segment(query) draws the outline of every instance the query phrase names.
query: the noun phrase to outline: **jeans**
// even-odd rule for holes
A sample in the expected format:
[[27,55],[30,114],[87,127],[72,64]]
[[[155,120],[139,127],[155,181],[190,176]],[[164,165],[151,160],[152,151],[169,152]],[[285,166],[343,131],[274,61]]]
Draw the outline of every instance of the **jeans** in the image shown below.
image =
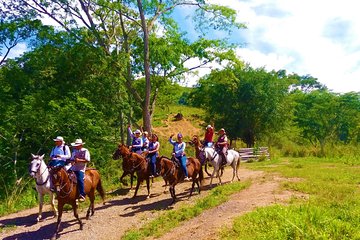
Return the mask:
[[186,156],[179,156],[181,157],[177,157],[180,161],[181,167],[185,175],[185,177],[188,177],[188,172],[186,166],[186,160],[187,160]]
[[156,160],[157,154],[155,153],[151,154],[148,155],[148,156],[150,160],[150,164],[152,175],[155,176],[157,174],[156,169]]
[[78,186],[79,190],[79,194],[85,197],[86,193],[85,195],[84,188],[84,172],[80,171],[74,171],[75,174],[77,178]]

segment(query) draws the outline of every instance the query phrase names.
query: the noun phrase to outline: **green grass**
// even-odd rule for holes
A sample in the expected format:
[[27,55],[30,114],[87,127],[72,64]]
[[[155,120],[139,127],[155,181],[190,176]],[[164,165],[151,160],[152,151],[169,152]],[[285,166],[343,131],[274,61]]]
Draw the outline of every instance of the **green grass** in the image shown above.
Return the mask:
[[227,201],[230,195],[240,191],[250,185],[250,182],[236,182],[234,183],[220,186],[215,188],[211,190],[209,194],[205,197],[197,200],[194,205],[190,206],[184,206],[179,209],[175,210],[171,210],[167,211],[156,218],[152,220],[139,229],[133,229],[126,232],[122,239],[131,240],[139,239],[143,239],[147,237],[159,237],[171,229],[181,224],[181,223],[197,216],[204,211],[219,205],[222,203]]
[[220,235],[221,239],[360,239],[360,191],[359,187],[360,179],[360,166],[353,161],[345,161],[339,158],[307,158],[285,158],[275,164],[272,161],[252,164],[252,168],[277,173],[289,178],[295,178],[298,180],[284,182],[282,186],[285,189],[309,194],[309,200],[294,200],[287,206],[277,205],[268,207],[260,208],[255,211],[235,219],[234,223],[232,227],[223,229]]

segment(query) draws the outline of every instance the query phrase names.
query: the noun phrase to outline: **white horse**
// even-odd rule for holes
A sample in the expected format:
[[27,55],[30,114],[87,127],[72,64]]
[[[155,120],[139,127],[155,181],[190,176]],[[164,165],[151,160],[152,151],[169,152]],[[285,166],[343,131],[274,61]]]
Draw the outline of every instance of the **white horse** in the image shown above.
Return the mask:
[[[216,152],[214,148],[207,147],[202,149],[204,153],[206,161],[207,161],[212,165],[214,169],[212,175],[211,173],[210,187],[212,187],[212,181],[215,174],[215,173],[218,175],[216,175],[219,179],[219,184],[222,184],[221,179],[219,172],[221,168],[222,161],[222,157]],[[230,149],[227,153],[226,166],[229,165],[232,167],[233,171],[233,176],[231,182],[234,180],[235,174],[237,178],[240,182],[240,179],[238,175],[238,170],[240,163],[240,156],[238,152],[234,150]]]
[[36,183],[36,189],[38,193],[39,205],[39,213],[37,219],[38,223],[41,220],[42,216],[42,211],[44,199],[44,194],[49,194],[50,196],[51,205],[54,212],[54,217],[58,216],[58,211],[55,205],[55,194],[52,194],[54,193],[50,191],[50,181],[51,181],[49,172],[48,168],[43,159],[45,155],[38,155],[30,154],[32,155],[32,159],[29,170],[31,176],[35,179]]

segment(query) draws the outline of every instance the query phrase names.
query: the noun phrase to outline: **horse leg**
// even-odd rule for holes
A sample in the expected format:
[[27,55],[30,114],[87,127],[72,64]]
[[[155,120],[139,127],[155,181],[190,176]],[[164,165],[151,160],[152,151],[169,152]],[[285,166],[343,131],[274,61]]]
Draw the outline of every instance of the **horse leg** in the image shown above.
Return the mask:
[[205,171],[209,177],[210,176],[212,175],[208,172],[207,168],[208,164],[206,160],[204,166],[205,164]]
[[150,198],[150,181],[148,176],[146,179],[147,190],[148,192],[147,199]]
[[76,201],[72,201],[74,202],[70,205],[72,205],[75,218],[77,219],[80,225],[80,230],[83,230],[83,224],[80,218],[79,217],[77,210],[77,206]]
[[121,183],[127,186],[128,185],[127,182],[124,182],[123,179],[128,173],[129,172],[124,171],[122,175],[119,180],[120,180]]
[[175,190],[175,185],[174,187],[173,185],[169,187],[169,189],[172,199],[173,199],[170,205],[173,205],[175,203],[176,199]]
[[136,197],[140,184],[142,180],[138,179],[135,191],[133,197],[134,199]]
[[197,181],[196,178],[193,178],[192,185],[190,192],[189,199],[191,197],[194,189],[195,183]]
[[55,204],[55,193],[51,192],[50,193],[50,199],[52,208],[54,212],[54,217],[57,217],[58,215],[58,211]]
[[90,212],[92,217],[94,214],[94,205],[95,195],[94,190],[91,190],[89,194],[88,194],[90,202],[90,203],[89,207],[87,211],[86,218],[88,221],[90,218]]
[[42,211],[44,199],[44,194],[38,193],[39,205],[39,210],[37,220],[38,223],[41,219],[42,217]]
[[214,169],[212,174],[211,175],[210,183],[210,187],[212,187],[212,184],[213,178],[215,174],[215,172],[219,172],[217,170],[217,166],[214,166]]
[[62,215],[64,203],[58,203],[58,209],[59,213],[58,214],[56,227],[55,232],[52,237],[51,239],[56,239],[57,237],[58,231],[59,233],[60,226]]

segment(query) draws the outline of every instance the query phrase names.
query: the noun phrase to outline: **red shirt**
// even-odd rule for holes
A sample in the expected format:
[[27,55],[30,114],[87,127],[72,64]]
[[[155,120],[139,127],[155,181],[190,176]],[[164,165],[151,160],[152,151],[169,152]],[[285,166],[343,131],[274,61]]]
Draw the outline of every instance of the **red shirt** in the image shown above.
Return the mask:
[[208,128],[205,133],[205,139],[204,137],[205,142],[213,142],[213,138],[214,132],[213,128]]

